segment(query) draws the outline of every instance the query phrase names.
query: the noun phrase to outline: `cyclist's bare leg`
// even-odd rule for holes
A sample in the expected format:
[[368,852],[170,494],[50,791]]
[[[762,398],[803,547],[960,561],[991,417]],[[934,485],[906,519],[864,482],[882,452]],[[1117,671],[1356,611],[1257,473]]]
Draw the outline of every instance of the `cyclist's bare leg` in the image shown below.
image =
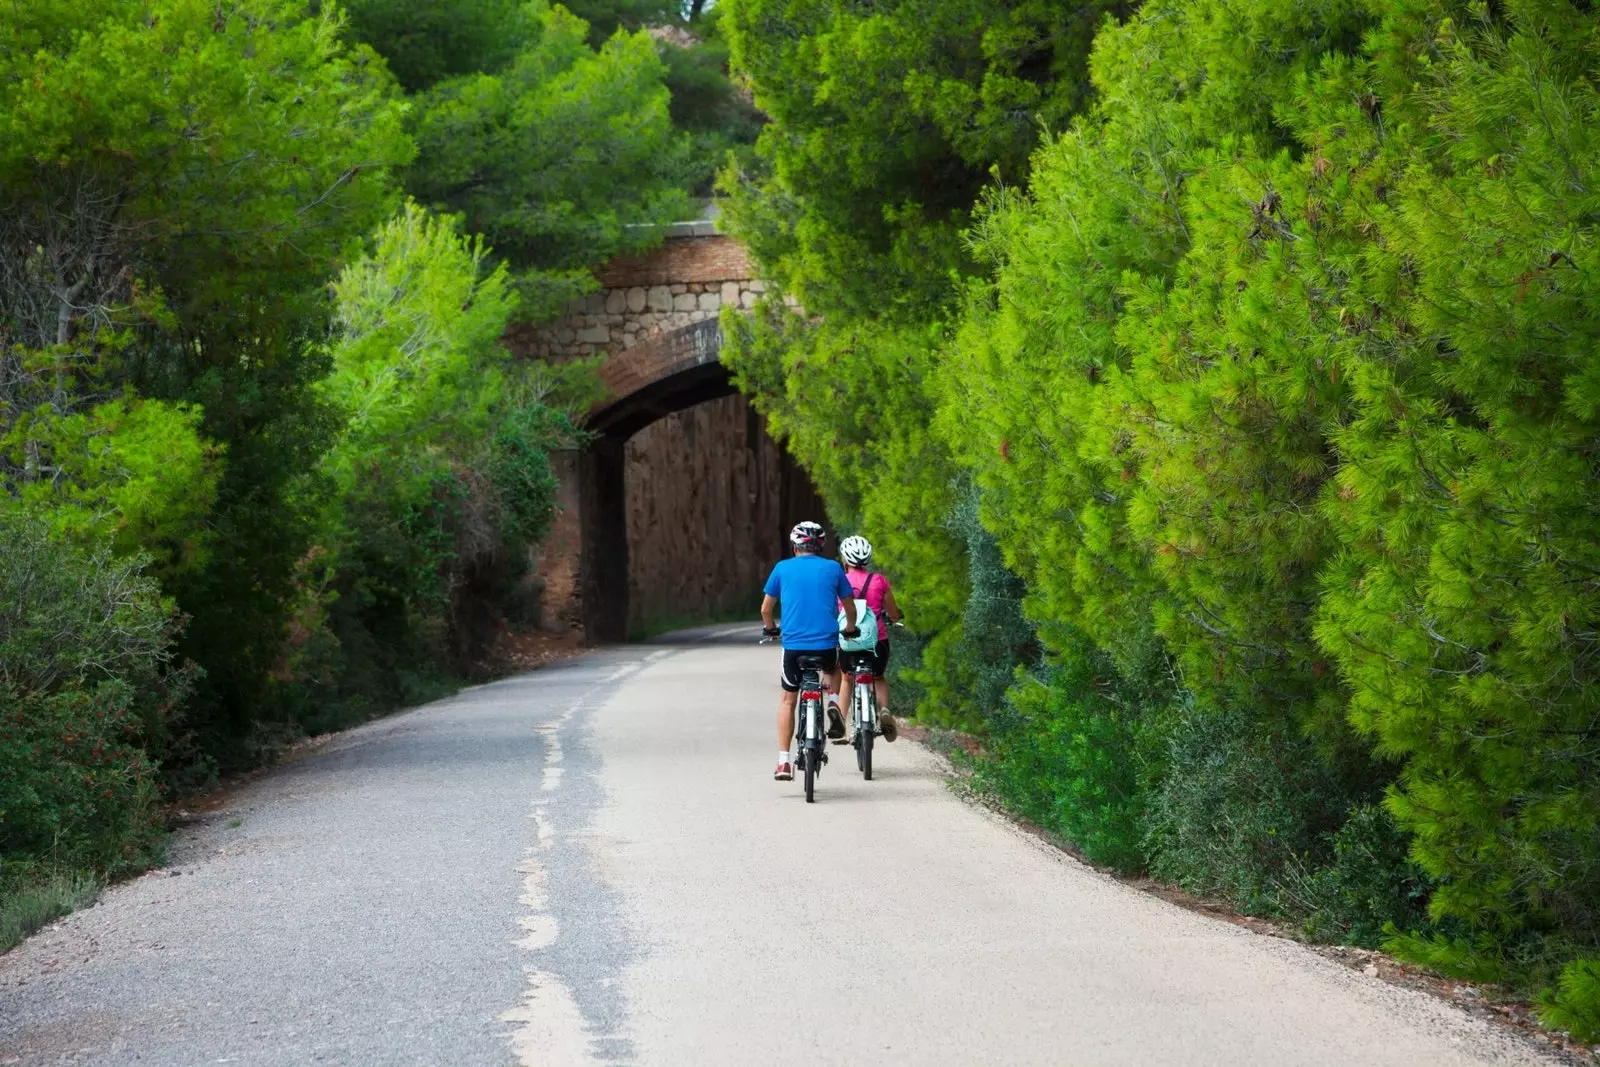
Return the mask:
[[851,716],[853,685],[853,676],[847,671],[840,671],[829,675],[828,684],[839,696],[839,712],[845,723],[848,733],[851,722]]
[[777,718],[778,736],[778,747],[780,751],[789,752],[793,757],[792,744],[795,732],[795,709],[799,693],[782,690],[780,694],[780,705]]

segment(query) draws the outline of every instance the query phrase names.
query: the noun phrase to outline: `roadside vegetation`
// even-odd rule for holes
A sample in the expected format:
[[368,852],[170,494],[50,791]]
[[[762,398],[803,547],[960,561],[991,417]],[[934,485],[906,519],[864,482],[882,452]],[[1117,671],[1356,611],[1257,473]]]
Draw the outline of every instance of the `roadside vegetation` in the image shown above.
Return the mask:
[[1537,1000],[1546,1023],[1600,1039],[1600,299],[1596,276],[1600,22],[1576,0],[1086,0],[729,0],[681,7],[647,0],[227,0],[16,0],[0,13],[0,738],[0,946],[161,856],[164,801],[271,758],[285,743],[445,691],[478,670],[497,628],[533,613],[524,572],[553,515],[550,450],[580,442],[573,416],[593,399],[592,367],[510,361],[500,339],[513,324],[544,321],[593,284],[588,267],[641,245],[715,187],[770,287],[755,315],[725,318],[730,368],[821,489],[838,527],[871,537],[912,618],[893,670],[923,722],[981,734],[980,786],[1101,862]]
[[1345,940],[1536,999],[1547,1024],[1600,1038],[1600,327],[1596,266],[1600,26],[1587,2],[1414,0],[1156,0],[1075,4],[950,0],[857,3],[724,0],[732,63],[769,119],[753,155],[722,173],[729,218],[773,286],[753,319],[724,318],[739,382],[817,480],[838,526],[871,537],[919,631],[895,671],[923,721],[982,734],[981,785],[1098,860]]
[[642,1],[428,0],[21,0],[0,11],[0,507],[0,949],[92,895],[103,881],[160,861],[166,801],[268,759],[286,743],[440,693],[479,671],[498,628],[536,613],[523,574],[555,508],[549,451],[579,441],[573,417],[594,399],[593,367],[511,362],[500,340],[511,324],[541,321],[593,285],[587,267],[655,240],[654,225],[681,219],[730,152],[748,154],[758,119],[725,75],[726,48],[710,15]]

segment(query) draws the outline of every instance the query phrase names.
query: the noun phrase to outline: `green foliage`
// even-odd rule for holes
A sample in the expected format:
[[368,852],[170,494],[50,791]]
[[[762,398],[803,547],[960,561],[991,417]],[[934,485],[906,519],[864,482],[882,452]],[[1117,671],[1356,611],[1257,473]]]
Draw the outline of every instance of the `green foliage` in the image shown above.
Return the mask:
[[1540,1013],[1541,1020],[1547,1025],[1567,1030],[1579,1041],[1592,1042],[1600,1038],[1600,959],[1589,958],[1571,961],[1563,970],[1555,988],[1543,998]]
[[402,87],[411,94],[423,91],[451,77],[480,72],[497,72],[509,64],[531,31],[529,5],[520,0],[342,0],[347,34],[382,55]]
[[[198,725],[220,752],[248,735],[268,698],[267,674],[281,647],[295,565],[307,546],[313,516],[286,496],[328,439],[329,418],[309,393],[320,358],[306,344],[326,320],[324,284],[347,247],[391,210],[395,195],[383,172],[413,156],[394,86],[369,51],[344,49],[333,13],[310,14],[298,0],[246,0],[223,6],[189,0],[11,4],[0,49],[0,200],[9,206],[0,227],[0,394],[0,427],[49,404],[47,440],[90,452],[120,431],[130,452],[89,473],[86,507],[106,505],[101,476],[129,491],[112,503],[141,510],[104,521],[127,538],[171,536],[176,545],[140,545],[161,556],[170,591],[195,621],[183,638],[183,652],[208,668],[193,709]],[[174,470],[196,478],[188,486],[159,486],[169,501],[135,500],[148,469],[142,449],[173,446]],[[175,406],[103,409],[131,385],[141,399]],[[29,371],[16,346],[51,356]],[[196,410],[204,445],[185,435]],[[201,533],[190,524],[215,493]],[[38,480],[25,461],[11,483]],[[88,412],[88,426],[61,421]]]
[[408,480],[424,485],[453,452],[472,447],[489,429],[491,408],[502,398],[505,355],[499,339],[515,307],[505,267],[487,268],[483,238],[462,238],[452,220],[438,218],[409,201],[399,215],[378,229],[373,251],[345,268],[334,287],[337,336],[331,352],[331,372],[316,386],[321,396],[340,412],[343,429],[322,465],[335,484],[348,492],[356,479],[377,472],[394,486],[389,495],[407,495]]
[[672,127],[661,60],[648,34],[617,34],[596,51],[587,44],[585,23],[563,10],[538,3],[529,8],[532,27],[528,41],[503,71],[470,73],[440,83],[415,99],[415,130],[421,154],[406,180],[419,201],[464,216],[467,231],[484,235],[497,252],[521,272],[532,318],[550,314],[592,283],[583,268],[656,239],[649,226],[685,217],[687,202],[681,185],[688,168],[688,142]]
[[178,627],[154,580],[141,574],[140,560],[114,557],[106,548],[87,550],[54,534],[45,522],[0,508],[0,881],[11,881],[11,868],[37,863],[109,874],[138,865],[159,845],[158,770],[150,752],[177,755],[177,709],[187,693],[189,672],[172,668],[171,643]]
[[7,13],[8,46],[0,50],[0,172],[12,237],[35,239],[42,254],[9,246],[4,316],[13,339],[39,347],[67,342],[61,331],[89,340],[102,326],[144,322],[148,305],[164,301],[178,324],[195,330],[211,314],[226,310],[232,339],[248,338],[308,299],[343,245],[389,205],[391,193],[379,175],[383,166],[408,162],[411,150],[399,127],[402,112],[368,52],[344,52],[331,15],[309,17],[295,0],[242,0],[223,9],[193,0],[69,0],[65,3],[28,0]]
[[1424,924],[1429,884],[1423,872],[1408,857],[1409,838],[1398,829],[1389,813],[1378,804],[1356,808],[1331,838],[1332,858],[1328,865],[1312,873],[1301,885],[1294,888],[1311,910],[1304,923],[1307,934],[1319,940],[1333,940],[1375,948],[1384,944],[1386,932],[1398,926],[1414,928]]
[[[1384,109],[1372,117],[1328,101],[1314,119],[1332,180],[1346,186],[1373,236],[1350,329],[1373,337],[1350,368],[1354,418],[1336,440],[1343,461],[1326,506],[1343,549],[1325,568],[1317,632],[1351,685],[1351,719],[1405,766],[1388,802],[1399,823],[1416,836],[1412,855],[1439,884],[1430,906],[1435,917],[1459,919],[1508,948],[1534,933],[1600,947],[1600,766],[1595,624],[1600,615],[1592,453],[1600,438],[1593,358],[1600,308],[1593,282],[1579,265],[1595,253],[1594,196],[1571,180],[1596,160],[1594,63],[1600,40],[1590,14],[1562,3],[1524,3],[1499,19],[1449,21],[1434,7],[1406,5],[1389,16],[1364,75]],[[1331,70],[1334,86],[1350,77]]]
[[[192,569],[205,564],[209,541],[204,522],[215,502],[222,450],[201,435],[202,414],[194,405],[143,399],[130,392],[126,396],[63,415],[44,405],[19,419],[0,441],[10,460],[9,488],[26,510],[48,517],[56,529],[92,544],[108,540],[120,554],[159,553],[159,574]],[[30,461],[47,477],[27,477]]]
[[556,487],[548,453],[572,437],[561,403],[593,373],[588,366],[523,371],[511,367],[500,339],[517,307],[505,264],[491,266],[482,238],[462,236],[457,220],[438,217],[409,202],[400,214],[377,230],[371,251],[345,268],[334,287],[336,332],[329,346],[330,373],[316,386],[320,397],[340,414],[343,429],[301,491],[323,513],[313,549],[302,562],[295,630],[280,671],[296,723],[313,730],[333,729],[441,691],[446,670],[474,671],[493,632],[498,605],[526,566],[527,548],[544,536],[554,515]]
[[1019,814],[1075,843],[1090,860],[1124,871],[1140,871],[1146,866],[1141,835],[1143,813],[1136,733],[1142,709],[1117,687],[1114,674],[1092,664],[1093,652],[1084,656],[1067,658],[1041,677],[1023,677],[1010,692],[1003,710],[996,709],[984,758],[977,765],[976,780],[980,787],[995,794]]
[[685,47],[665,41],[661,46],[665,83],[671,95],[669,112],[675,126],[688,134],[692,143],[687,189],[693,196],[709,196],[713,192],[717,170],[733,153],[736,166],[748,166],[754,163],[753,147],[763,123],[763,116],[729,78],[730,49],[725,39],[715,31],[721,19],[713,18],[695,28],[708,37],[699,43]]
[[[1201,316],[1213,289],[1255,303],[1257,291],[1202,256],[1255,260],[1260,244],[1218,232],[1225,253],[1203,245],[1208,234],[1183,210],[1225,141],[1239,151],[1278,140],[1270,107],[1329,43],[1355,40],[1361,24],[1352,4],[1152,4],[1121,26],[1109,26],[1096,40],[1092,70],[1102,98],[1092,114],[1038,152],[1028,197],[1011,188],[994,192],[974,233],[975,247],[995,268],[994,282],[974,286],[950,362],[942,417],[963,461],[977,471],[986,522],[998,532],[1008,563],[1027,581],[1038,618],[1080,629],[1108,649],[1139,641],[1152,626],[1177,643],[1190,684],[1204,686],[1217,677],[1268,675],[1276,687],[1286,684],[1283,643],[1296,633],[1262,605],[1300,616],[1300,640],[1307,643],[1308,579],[1296,566],[1316,538],[1295,527],[1294,504],[1274,497],[1315,495],[1316,481],[1302,470],[1265,471],[1272,435],[1298,446],[1248,391],[1246,373],[1228,353],[1261,338],[1230,337],[1218,311],[1201,321],[1222,336],[1204,337],[1193,324],[1162,329],[1153,306],[1176,280],[1170,301],[1185,316]],[[1278,351],[1295,351],[1296,336],[1276,320],[1265,281],[1254,314],[1273,327]],[[1282,538],[1284,558],[1263,567],[1253,539],[1266,532]],[[1240,203],[1237,179],[1226,186],[1230,210]],[[1215,410],[1218,397],[1235,403],[1233,413]],[[1282,40],[1304,41],[1304,48],[1277,50]],[[1279,405],[1295,404],[1291,380]],[[1209,343],[1218,353],[1194,358]]]
[[502,522],[507,536],[532,544],[543,541],[556,515],[558,485],[550,460],[550,449],[569,438],[572,431],[569,421],[556,410],[526,404],[509,413],[496,432],[490,464],[490,473],[503,510]]
[[19,693],[49,693],[121,678],[139,684],[152,683],[171,659],[170,644],[175,631],[171,603],[163,599],[155,581],[143,575],[139,558],[116,558],[104,548],[85,550],[59,538],[45,522],[0,506],[0,668],[0,688]]
[[731,177],[730,215],[766,273],[816,313],[862,320],[924,315],[948,302],[948,276],[971,265],[958,232],[993,167],[1008,177],[1022,175],[1041,126],[1063,123],[1083,101],[1088,40],[1103,16],[1124,6],[1114,2],[1080,4],[1069,11],[1045,0],[1006,4],[985,0],[906,0],[867,6],[850,3],[791,4],[784,0],[727,0],[722,20],[735,66],[752,85],[756,105],[773,120],[758,140],[759,167],[741,182]]
[[133,712],[133,692],[125,682],[107,681],[63,692],[18,694],[13,690],[0,690],[0,815],[0,856],[39,856],[113,873],[138,864],[160,839],[157,768],[141,746],[140,719]]
[[[1035,632],[1024,616],[1023,601],[1026,591],[1022,582],[1006,568],[993,535],[979,521],[979,499],[974,487],[966,485],[946,523],[964,549],[967,563],[967,598],[959,618],[960,643],[951,651],[946,671],[953,667],[959,674],[948,696],[936,690],[932,694],[944,708],[965,712],[951,720],[982,724],[1006,706],[1007,692],[1016,679],[1016,667],[1037,667],[1041,658]],[[924,676],[937,675],[925,661]]]
[[1157,729],[1166,747],[1163,770],[1149,800],[1146,841],[1151,873],[1197,894],[1225,898],[1252,914],[1285,914],[1293,909],[1281,895],[1293,872],[1317,866],[1326,837],[1337,829],[1350,807],[1350,791],[1330,773],[1311,745],[1289,734],[1270,732],[1245,713],[1203,706],[1190,700],[1177,702]]

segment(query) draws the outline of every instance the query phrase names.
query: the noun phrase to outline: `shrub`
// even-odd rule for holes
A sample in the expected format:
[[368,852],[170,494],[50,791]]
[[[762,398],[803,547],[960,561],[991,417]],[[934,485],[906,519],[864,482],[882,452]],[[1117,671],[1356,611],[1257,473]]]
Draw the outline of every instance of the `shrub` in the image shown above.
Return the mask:
[[1209,705],[1188,697],[1173,703],[1159,720],[1149,724],[1153,742],[1166,750],[1159,780],[1150,797],[1145,839],[1152,874],[1200,895],[1224,897],[1251,914],[1288,915],[1304,909],[1286,890],[1300,873],[1322,866],[1331,853],[1331,838],[1354,803],[1373,798],[1357,794],[1332,770],[1312,742],[1293,734],[1275,730],[1237,709]]
[[170,605],[162,600],[155,582],[143,576],[139,557],[118,559],[106,548],[80,549],[56,537],[45,522],[9,508],[0,500],[0,685],[19,692],[49,691],[116,678],[150,681],[169,660],[173,628]]
[[1311,873],[1297,888],[1298,898],[1312,910],[1305,920],[1305,932],[1316,940],[1350,943],[1372,948],[1381,946],[1388,928],[1421,926],[1425,923],[1429,884],[1423,871],[1408,857],[1409,838],[1396,826],[1391,815],[1382,806],[1373,804],[1357,808],[1331,838],[1332,860],[1329,865]]
[[1590,1042],[1600,1039],[1600,958],[1591,957],[1571,961],[1562,971],[1555,988],[1545,994],[1541,1001],[1540,1018],[1547,1025],[1567,1029],[1577,1040]]
[[35,861],[112,873],[140,864],[159,845],[159,768],[150,751],[185,756],[177,729],[177,708],[188,691],[191,673],[171,668],[170,645],[177,628],[171,609],[136,559],[117,559],[105,548],[89,550],[57,538],[43,521],[0,509],[0,862]]
[[20,695],[14,690],[0,690],[0,857],[45,857],[56,863],[85,867],[109,874],[140,865],[159,845],[161,833],[158,768],[141,746],[142,722],[134,710],[134,690],[124,681],[105,681],[83,690]]
[[538,405],[524,405],[514,409],[503,419],[495,435],[489,471],[500,500],[505,536],[531,544],[539,542],[545,537],[556,514],[558,485],[550,460],[550,449],[573,434],[572,428],[557,410]]
[[1056,667],[1041,675],[1023,677],[1008,691],[1005,710],[993,715],[988,746],[976,769],[976,783],[1006,803],[1011,810],[1072,842],[1091,860],[1128,872],[1144,868],[1144,857],[1140,831],[1142,811],[1135,737],[1140,708],[1125,702],[1115,688],[1112,672],[1096,673],[1087,656]]

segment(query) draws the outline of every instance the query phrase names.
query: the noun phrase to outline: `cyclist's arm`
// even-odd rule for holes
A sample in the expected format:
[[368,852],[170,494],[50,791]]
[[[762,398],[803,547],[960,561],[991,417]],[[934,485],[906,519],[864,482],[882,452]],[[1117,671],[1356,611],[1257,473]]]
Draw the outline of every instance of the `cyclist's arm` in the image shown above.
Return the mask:
[[885,593],[883,603],[883,607],[891,622],[898,622],[902,620],[903,614],[898,607],[891,589],[885,589]]
[[845,632],[856,630],[857,625],[856,608],[854,599],[847,599],[843,601],[843,608],[846,619],[846,625],[844,629]]
[[768,630],[776,629],[775,610],[778,602],[776,598],[771,595],[764,595],[761,607],[761,615],[764,627]]

